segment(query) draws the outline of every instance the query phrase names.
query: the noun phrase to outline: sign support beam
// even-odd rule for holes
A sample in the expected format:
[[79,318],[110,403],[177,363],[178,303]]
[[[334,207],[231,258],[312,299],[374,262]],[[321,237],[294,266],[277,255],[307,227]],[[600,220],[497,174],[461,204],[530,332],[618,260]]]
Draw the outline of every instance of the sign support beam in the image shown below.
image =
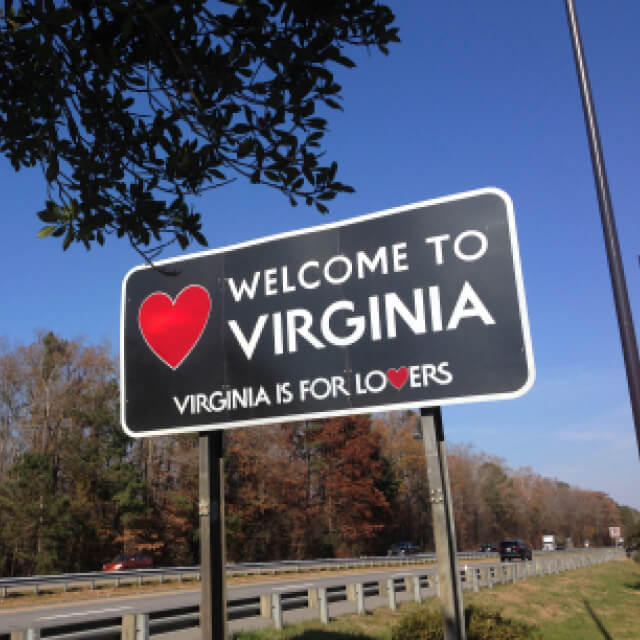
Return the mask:
[[421,409],[421,430],[424,444],[436,551],[440,589],[440,600],[445,630],[445,640],[466,640],[466,636],[462,592],[457,559],[457,548],[449,479],[441,411],[440,407]]
[[224,530],[224,486],[223,463],[223,433],[221,430],[199,433],[199,511],[201,558],[201,591],[200,618],[201,640],[226,640],[226,587],[225,583],[226,561]]

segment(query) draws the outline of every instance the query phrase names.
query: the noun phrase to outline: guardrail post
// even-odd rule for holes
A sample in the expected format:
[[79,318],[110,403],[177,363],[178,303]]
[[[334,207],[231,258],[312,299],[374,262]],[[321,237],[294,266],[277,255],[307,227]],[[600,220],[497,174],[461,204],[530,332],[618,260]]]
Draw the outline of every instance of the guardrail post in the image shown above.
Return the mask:
[[437,573],[433,575],[434,579],[435,593],[436,597],[440,597],[440,581],[439,574]]
[[355,585],[356,603],[356,609],[358,615],[364,615],[366,612],[365,606],[364,583],[358,583]]
[[492,576],[493,567],[489,566],[488,566],[486,570],[487,572],[487,586],[489,589],[493,589],[493,574]]
[[473,591],[478,593],[479,589],[479,572],[480,572],[479,568],[474,567],[473,569],[472,567],[472,577]]
[[356,585],[353,583],[351,583],[346,585],[346,597],[347,601],[352,602],[356,601]]
[[2,598],[6,598],[7,596],[7,588],[6,586],[2,586],[0,590],[0,594]]
[[414,602],[419,603],[423,602],[422,601],[420,581],[420,576],[415,574],[412,578],[413,586],[413,596]]
[[40,640],[40,633],[39,629],[28,629],[23,631],[12,631],[10,635],[10,640]]
[[378,582],[378,592],[379,596],[386,597],[388,589],[387,588],[387,581],[383,579]]
[[520,565],[514,564],[512,564],[512,583],[517,583],[518,579],[518,570]]
[[328,624],[329,620],[329,615],[328,600],[327,591],[325,587],[318,587],[318,595],[320,614],[320,620],[322,624]]
[[264,594],[264,593],[260,595],[260,613],[261,617],[267,618],[271,618],[271,603],[270,594]]
[[397,608],[396,594],[395,589],[394,578],[388,578],[387,581],[387,587],[389,608],[392,610],[396,610]]
[[149,614],[136,614],[135,617],[136,627],[135,625],[136,636],[135,640],[149,640]]
[[319,607],[319,603],[318,588],[308,588],[307,593],[308,604],[308,608],[312,609],[316,609]]
[[283,626],[283,620],[281,602],[280,593],[276,592],[272,592],[271,597],[271,616],[273,620],[275,628],[278,630],[281,630]]
[[121,636],[122,640],[149,640],[149,614],[127,614],[122,617],[122,627]]

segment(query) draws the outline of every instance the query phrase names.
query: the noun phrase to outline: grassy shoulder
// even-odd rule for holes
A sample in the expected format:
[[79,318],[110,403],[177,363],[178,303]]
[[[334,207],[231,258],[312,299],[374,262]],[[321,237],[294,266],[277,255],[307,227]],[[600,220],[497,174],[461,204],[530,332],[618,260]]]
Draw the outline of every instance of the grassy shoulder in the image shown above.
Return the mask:
[[[514,584],[496,586],[493,590],[484,590],[478,593],[465,592],[465,604],[499,612],[503,618],[535,626],[544,640],[600,640],[608,638],[619,640],[630,640],[639,638],[640,620],[640,564],[629,560],[621,560],[555,575],[536,578]],[[401,619],[417,610],[419,605],[405,604],[396,613],[383,608],[365,616],[345,616],[325,626],[316,621],[288,627],[281,631],[240,632],[235,637],[239,640],[393,640],[393,627],[399,625]],[[421,606],[437,609],[437,602],[433,600]]]
[[503,616],[538,625],[544,638],[552,640],[599,640],[610,637],[618,640],[639,638],[640,624],[640,564],[630,560],[620,560],[564,573],[559,575],[540,578],[471,595],[465,600],[474,605],[498,607]]

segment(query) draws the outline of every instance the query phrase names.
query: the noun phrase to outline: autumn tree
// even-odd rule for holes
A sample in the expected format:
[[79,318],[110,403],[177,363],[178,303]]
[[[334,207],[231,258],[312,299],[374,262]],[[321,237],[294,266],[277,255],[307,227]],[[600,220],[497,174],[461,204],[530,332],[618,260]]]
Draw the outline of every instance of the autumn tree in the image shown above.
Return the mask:
[[640,547],[640,512],[626,505],[619,505],[618,508],[623,531],[622,531],[626,546],[631,547],[636,546]]
[[[35,342],[9,351],[0,356],[0,371],[11,372],[10,384],[3,384],[2,416],[10,426],[13,454],[5,456],[0,482],[0,543],[12,559],[4,570],[22,575],[33,570],[58,569],[96,569],[102,559],[118,550],[116,539],[121,520],[131,512],[140,497],[141,478],[128,460],[129,444],[119,425],[117,368],[108,346],[87,347],[76,341],[63,340],[50,332],[41,334]],[[24,536],[15,536],[14,526],[26,526]]]
[[380,436],[372,431],[369,416],[359,416],[320,421],[233,430],[227,433],[225,446],[227,547],[231,558],[249,560],[356,555],[363,553],[378,553],[383,549],[390,520],[386,465],[380,450]]
[[52,471],[52,459],[42,454],[26,452],[9,470],[0,486],[0,520],[2,527],[0,538],[0,571],[2,575],[26,575],[55,572],[66,559],[66,548],[75,534],[68,497],[58,494],[51,485]]
[[377,541],[391,517],[390,507],[381,486],[385,468],[380,451],[380,435],[372,431],[370,416],[364,415],[334,418],[324,422],[316,434],[316,456],[318,460],[318,475],[321,491],[318,499],[321,505],[322,521],[326,529],[326,540],[335,556],[351,556],[375,552]]
[[37,0],[6,1],[0,21],[0,149],[15,168],[41,166],[50,197],[38,215],[46,223],[39,235],[62,237],[65,250],[74,241],[86,245],[103,244],[108,233],[123,237],[149,258],[166,242],[177,241],[183,249],[192,241],[205,244],[200,217],[189,198],[239,179],[280,189],[294,205],[299,200],[327,212],[326,202],[338,193],[353,190],[336,179],[337,162],[327,160],[322,149],[328,111],[341,108],[341,86],[334,80],[334,68],[356,66],[347,55],[348,48],[362,46],[388,52],[387,45],[399,41],[391,9],[372,0],[222,0],[216,4],[202,0],[118,0],[41,2]]
[[389,534],[388,543],[406,540],[412,542],[424,549],[433,547],[433,537],[423,441],[419,437],[418,425],[419,415],[413,411],[382,413],[374,419],[374,428],[381,436],[381,450],[384,457],[388,462],[388,472],[393,474],[393,493],[390,500],[393,516]]
[[21,393],[23,374],[21,363],[17,354],[10,350],[6,339],[0,339],[0,478],[4,476],[8,468],[12,464],[19,449],[20,445],[16,437],[24,400]]
[[300,529],[300,523],[304,518],[303,481],[303,461],[298,458],[288,445],[288,432],[294,425],[275,425],[234,430],[226,434],[225,470],[227,547],[230,558],[238,560],[262,560],[298,557]]

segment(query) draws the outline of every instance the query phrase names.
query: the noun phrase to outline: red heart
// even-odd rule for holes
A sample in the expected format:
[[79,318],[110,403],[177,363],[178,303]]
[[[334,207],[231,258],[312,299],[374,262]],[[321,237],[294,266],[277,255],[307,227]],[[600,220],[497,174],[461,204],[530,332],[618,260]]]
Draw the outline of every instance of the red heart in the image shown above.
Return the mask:
[[396,389],[400,389],[406,382],[408,378],[408,371],[407,367],[402,367],[397,369],[389,368],[386,373],[387,377],[389,381]]
[[173,369],[177,369],[193,349],[201,336],[208,320],[211,307],[211,300],[208,291],[200,285],[190,285],[183,289],[173,301],[166,293],[156,292],[148,296],[140,306],[138,317],[139,326],[142,334],[149,347],[157,357]]

